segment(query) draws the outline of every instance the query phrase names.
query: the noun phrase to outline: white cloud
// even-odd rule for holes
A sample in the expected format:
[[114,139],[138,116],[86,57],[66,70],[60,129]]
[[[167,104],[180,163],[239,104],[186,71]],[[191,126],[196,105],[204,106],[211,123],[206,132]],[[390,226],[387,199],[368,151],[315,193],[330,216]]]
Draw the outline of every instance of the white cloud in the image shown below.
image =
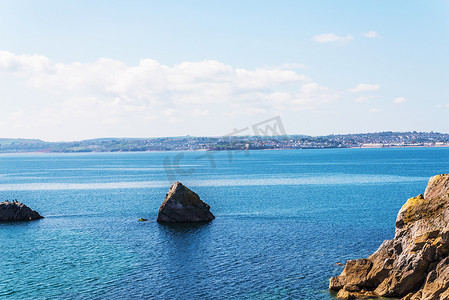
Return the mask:
[[3,50],[0,54],[0,70],[11,72],[18,76],[26,78],[30,86],[53,92],[71,91],[76,93],[112,95],[125,98],[130,97],[134,99],[150,99],[167,92],[171,93],[171,96],[182,98],[190,93],[195,93],[198,100],[209,102],[214,97],[222,98],[231,94],[238,92],[272,88],[277,85],[306,81],[306,77],[291,70],[273,69],[257,69],[253,70],[241,69],[236,69],[217,61],[212,60],[196,62],[185,62],[171,67],[159,64],[156,60],[142,59],[138,66],[129,66],[122,62],[103,58],[93,63],[85,64],[78,63],[66,64],[56,64],[42,56],[17,56]]
[[374,84],[358,84],[358,85],[348,90],[349,92],[353,93],[366,92],[371,91],[375,91],[380,89],[380,85]]
[[324,33],[326,34],[321,34],[313,36],[312,40],[316,42],[322,43],[339,42],[350,42],[352,39],[353,41],[353,36],[349,34],[348,34],[345,36],[339,36],[333,33]]
[[399,98],[395,98],[393,101],[394,104],[401,104],[407,102],[407,99],[403,97],[397,97]]
[[251,107],[243,105],[244,106],[237,105],[235,110],[229,112],[225,112],[224,111],[223,116],[232,118],[238,116],[249,116],[266,114],[267,112],[266,110],[261,108],[255,107]]
[[191,114],[191,116],[196,117],[200,117],[209,116],[210,114],[211,113],[207,110],[203,109],[194,109]]
[[365,33],[362,34],[366,37],[369,38],[375,38],[379,37],[379,34],[375,31],[369,31]]
[[39,55],[25,55],[17,56],[12,53],[5,51],[0,51],[0,70],[10,71],[19,73],[32,72],[42,72],[49,71],[51,67],[51,61],[47,57]]
[[141,59],[137,65],[129,65],[120,61],[103,58],[91,63],[56,63],[41,55],[18,55],[5,51],[0,51],[0,72],[13,75],[26,83],[31,91],[39,90],[39,94],[45,96],[36,99],[33,105],[23,105],[15,112],[0,112],[0,117],[7,118],[16,127],[42,128],[56,124],[61,132],[70,127],[75,134],[85,131],[97,136],[104,135],[95,130],[103,125],[110,131],[123,136],[126,128],[133,126],[148,127],[147,123],[153,123],[159,126],[165,122],[179,122],[192,119],[208,118],[212,116],[269,114],[275,112],[302,110],[313,110],[340,98],[340,93],[319,85],[294,69],[301,65],[293,65],[274,68],[258,68],[252,69],[236,68],[214,60],[195,62],[185,62],[172,66],[164,65],[153,59]]
[[341,97],[341,93],[329,90],[328,88],[321,86],[314,82],[304,84],[297,93],[289,93],[277,91],[263,97],[264,100],[272,104],[275,109],[279,111],[313,111],[322,105],[331,103],[337,101]]
[[378,113],[381,111],[379,109],[375,108],[371,108],[370,107],[369,112],[374,113]]

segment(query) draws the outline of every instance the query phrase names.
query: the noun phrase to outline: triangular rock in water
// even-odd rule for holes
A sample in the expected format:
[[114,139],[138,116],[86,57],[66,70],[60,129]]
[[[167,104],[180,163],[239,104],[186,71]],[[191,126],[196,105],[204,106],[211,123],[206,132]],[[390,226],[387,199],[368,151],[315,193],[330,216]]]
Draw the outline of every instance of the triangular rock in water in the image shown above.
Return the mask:
[[207,203],[203,202],[197,194],[189,189],[179,182],[174,182],[160,208],[158,213],[157,222],[164,223],[189,222],[205,222],[213,220],[215,217],[210,211],[210,207]]
[[23,221],[34,220],[43,218],[39,213],[31,209],[24,204],[20,202],[14,201],[5,201],[0,203],[0,221],[4,222],[7,221]]

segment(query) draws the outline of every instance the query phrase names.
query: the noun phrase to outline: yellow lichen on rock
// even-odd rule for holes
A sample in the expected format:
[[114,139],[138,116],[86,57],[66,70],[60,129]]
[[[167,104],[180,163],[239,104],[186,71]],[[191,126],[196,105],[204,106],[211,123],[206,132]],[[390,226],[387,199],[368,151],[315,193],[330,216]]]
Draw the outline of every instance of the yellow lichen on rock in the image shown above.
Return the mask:
[[417,206],[424,202],[425,202],[425,200],[422,194],[419,195],[415,197],[409,198],[406,203],[402,206],[401,210],[405,209],[407,210],[412,209]]
[[449,299],[449,174],[433,176],[429,181],[425,194],[408,199],[399,212],[396,221],[395,237],[391,240],[384,241],[377,251],[367,258],[348,261],[341,275],[330,279],[329,289],[337,293],[337,298],[344,299],[354,298],[359,299],[370,297],[387,297],[402,298],[402,300],[436,300]]
[[421,217],[418,213],[426,202],[428,202],[424,198],[422,194],[421,194],[416,197],[409,198],[405,204],[404,204],[400,210],[399,215],[402,216],[402,219],[404,223],[405,224],[409,223]]

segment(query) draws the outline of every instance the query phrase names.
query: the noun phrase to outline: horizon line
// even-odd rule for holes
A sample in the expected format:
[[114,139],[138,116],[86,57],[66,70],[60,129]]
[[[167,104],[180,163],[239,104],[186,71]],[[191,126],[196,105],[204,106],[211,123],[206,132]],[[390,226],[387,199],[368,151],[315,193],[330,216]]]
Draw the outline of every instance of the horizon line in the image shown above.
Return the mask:
[[188,135],[172,136],[150,137],[105,137],[89,138],[77,140],[70,140],[48,141],[43,139],[37,138],[25,138],[17,137],[13,138],[5,137],[6,138],[0,137],[0,141],[3,140],[11,140],[34,141],[38,141],[48,143],[64,143],[79,142],[97,140],[138,140],[153,139],[176,138],[225,138],[223,137],[235,138],[239,137],[241,138],[270,137],[274,138],[279,137],[286,137],[290,136],[293,137],[298,136],[315,138],[318,137],[341,136],[362,135],[377,134],[388,133],[399,134],[410,133],[421,134],[425,133],[434,134],[449,135],[449,133],[446,133],[434,131],[377,131],[375,132],[347,133],[337,133],[322,135],[311,135],[295,133],[296,134],[262,135],[237,135],[231,136],[227,135],[209,136],[198,136]]

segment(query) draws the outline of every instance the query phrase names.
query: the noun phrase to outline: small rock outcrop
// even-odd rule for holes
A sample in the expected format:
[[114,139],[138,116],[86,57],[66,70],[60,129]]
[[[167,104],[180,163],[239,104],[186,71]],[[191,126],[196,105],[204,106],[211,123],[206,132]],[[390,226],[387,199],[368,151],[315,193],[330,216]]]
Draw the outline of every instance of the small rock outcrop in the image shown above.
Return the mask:
[[205,222],[213,220],[215,217],[210,211],[210,206],[201,200],[199,196],[179,182],[175,182],[170,188],[159,210],[157,218],[157,222],[162,223],[191,222]]
[[338,292],[337,297],[341,299],[361,299],[371,297],[388,297],[401,298],[405,300],[436,300],[449,299],[449,181],[449,173],[432,177],[429,182],[424,194],[409,199],[400,210],[397,217],[395,235],[393,239],[384,241],[377,251],[366,259],[349,260],[340,276],[330,278],[330,290]]
[[0,222],[17,221],[23,221],[34,220],[43,218],[39,213],[31,209],[24,204],[20,202],[14,201],[5,201],[0,203]]

